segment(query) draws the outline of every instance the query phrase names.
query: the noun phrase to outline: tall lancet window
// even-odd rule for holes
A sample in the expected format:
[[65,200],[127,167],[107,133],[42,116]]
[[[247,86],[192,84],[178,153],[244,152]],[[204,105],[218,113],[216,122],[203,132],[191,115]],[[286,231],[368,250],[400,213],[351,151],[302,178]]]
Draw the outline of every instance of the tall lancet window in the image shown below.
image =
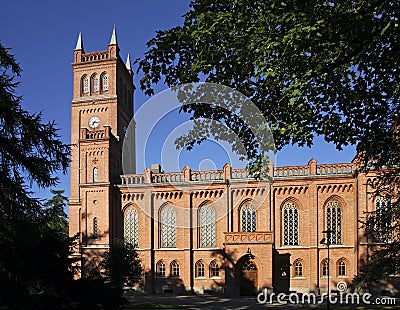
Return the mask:
[[162,208],[160,213],[161,225],[161,247],[164,248],[172,248],[176,247],[176,215],[174,207],[171,205],[167,204]]
[[109,88],[108,77],[105,73],[102,77],[102,89],[103,91],[107,91]]
[[326,207],[326,226],[327,230],[331,230],[332,231],[331,236],[331,244],[335,245],[342,244],[342,209],[338,201],[334,200],[330,200],[332,201],[329,201]]
[[138,223],[138,214],[135,208],[131,207],[130,207],[126,210],[125,215],[124,230],[125,238],[125,242],[133,245],[138,248],[138,238],[139,240],[138,228],[139,224]]
[[390,242],[392,239],[392,215],[391,200],[389,196],[378,196],[375,200],[375,205],[376,209],[375,213],[375,228],[374,232],[375,236],[374,237],[376,242]]
[[283,245],[299,245],[299,214],[297,206],[292,202],[287,202],[283,208]]
[[216,227],[215,223],[216,219],[216,215],[213,206],[209,205],[205,205],[200,208],[200,244],[202,248],[210,248],[216,246]]
[[93,92],[98,92],[99,90],[99,80],[97,76],[94,76],[93,79]]
[[242,206],[240,214],[241,214],[241,230],[244,232],[252,232],[256,231],[256,220],[257,222],[256,214],[256,210],[253,204],[249,203],[248,203],[243,206]]
[[324,259],[321,265],[321,270],[322,268],[321,272],[322,276],[328,276],[329,271],[328,260],[326,259]]
[[89,91],[89,81],[87,77],[88,76],[83,76],[82,81],[82,92],[83,94],[87,94]]

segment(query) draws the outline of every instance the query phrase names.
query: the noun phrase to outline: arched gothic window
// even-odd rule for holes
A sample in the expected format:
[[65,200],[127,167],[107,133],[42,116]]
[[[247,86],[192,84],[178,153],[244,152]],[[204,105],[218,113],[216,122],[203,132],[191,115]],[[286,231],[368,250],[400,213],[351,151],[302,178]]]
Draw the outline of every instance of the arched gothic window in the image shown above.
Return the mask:
[[301,261],[302,260],[297,260],[293,263],[294,267],[294,276],[297,277],[302,277],[303,275],[303,265]]
[[98,238],[98,222],[97,217],[94,217],[93,220],[93,238],[96,239]]
[[98,171],[97,167],[94,167],[93,170],[93,181],[94,183],[98,181]]
[[160,214],[161,220],[161,247],[164,248],[172,248],[176,247],[176,215],[174,207],[168,204],[164,206],[161,210]]
[[82,92],[83,94],[87,94],[89,91],[89,81],[86,75],[82,77]]
[[256,231],[256,220],[257,222],[256,214],[256,210],[253,204],[248,203],[244,205],[241,209],[241,230],[244,232],[252,232]]
[[205,268],[204,264],[200,259],[198,262],[197,260],[195,267],[196,273],[196,277],[204,277],[205,275]]
[[327,230],[332,230],[330,244],[336,245],[341,244],[342,244],[342,210],[340,205],[338,201],[334,200],[330,200],[332,201],[329,201],[326,207],[326,226]]
[[297,206],[292,202],[287,202],[283,208],[283,245],[299,245],[299,214]]
[[220,273],[220,268],[218,262],[216,260],[212,260],[214,261],[211,261],[209,268],[210,272],[210,277],[218,277],[220,276],[219,271]]
[[392,238],[392,227],[391,200],[389,196],[378,196],[375,200],[375,206],[376,210],[375,213],[375,225],[376,229],[374,230],[375,236],[375,242],[390,242]]
[[322,276],[328,276],[328,271],[329,269],[328,262],[325,258],[325,261],[324,259],[321,265],[321,272]]
[[339,276],[346,276],[346,264],[344,259],[340,259],[337,264],[338,277]]
[[125,241],[125,242],[134,245],[136,248],[138,245],[138,241],[139,237],[138,230],[138,214],[135,208],[131,207],[125,211],[124,227]]
[[178,263],[175,260],[171,262],[171,276],[174,277],[179,277],[180,275],[180,268]]
[[93,92],[98,92],[99,90],[99,80],[97,76],[93,76],[92,80],[93,86]]
[[212,205],[207,205],[201,207],[199,211],[200,213],[200,247],[204,248],[216,247],[216,227],[215,223],[216,217],[215,210]]
[[102,77],[102,89],[103,91],[107,91],[109,88],[108,77],[105,73]]
[[165,277],[166,275],[166,267],[164,262],[160,260],[160,261],[157,262],[156,267],[156,275],[159,277]]

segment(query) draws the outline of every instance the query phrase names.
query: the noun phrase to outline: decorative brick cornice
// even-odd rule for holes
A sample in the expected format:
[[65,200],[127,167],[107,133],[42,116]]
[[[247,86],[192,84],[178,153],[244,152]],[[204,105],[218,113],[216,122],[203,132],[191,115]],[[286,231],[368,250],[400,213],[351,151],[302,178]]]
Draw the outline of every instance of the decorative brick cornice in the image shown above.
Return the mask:
[[223,196],[224,190],[220,190],[216,189],[218,190],[203,190],[194,192],[194,197],[197,198],[215,198]]
[[248,188],[232,189],[232,191],[233,195],[237,197],[238,196],[264,196],[266,190],[265,187],[262,187],[258,188]]
[[144,198],[144,193],[131,193],[127,194],[123,194],[122,197],[123,201],[125,202],[130,201],[134,201],[143,200]]
[[274,193],[277,195],[293,195],[297,194],[302,195],[307,193],[308,191],[308,186],[286,186],[284,187],[278,187],[274,188]]
[[272,243],[272,232],[224,232],[225,238],[225,244],[232,244],[263,243]]
[[317,187],[317,191],[320,193],[335,193],[348,192],[352,192],[354,191],[354,187],[353,184],[329,184],[327,185],[318,185]]
[[182,192],[178,191],[172,191],[170,192],[158,192],[154,193],[155,199],[178,199],[182,198],[183,194]]

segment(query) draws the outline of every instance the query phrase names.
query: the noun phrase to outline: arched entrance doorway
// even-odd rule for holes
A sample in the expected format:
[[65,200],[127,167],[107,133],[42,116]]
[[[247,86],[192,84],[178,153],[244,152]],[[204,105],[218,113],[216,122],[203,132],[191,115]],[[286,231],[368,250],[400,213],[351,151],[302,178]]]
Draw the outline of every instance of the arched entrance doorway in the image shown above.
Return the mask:
[[240,289],[240,295],[244,296],[255,295],[258,291],[258,274],[257,267],[253,260],[246,256],[245,256],[240,259],[236,265],[236,275],[237,283]]

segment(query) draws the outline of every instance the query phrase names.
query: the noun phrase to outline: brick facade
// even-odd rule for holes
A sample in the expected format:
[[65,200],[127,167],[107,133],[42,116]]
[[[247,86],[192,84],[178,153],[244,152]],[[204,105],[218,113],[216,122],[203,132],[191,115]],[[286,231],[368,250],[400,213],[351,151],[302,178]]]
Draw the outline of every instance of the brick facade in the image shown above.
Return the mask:
[[[358,172],[355,163],[319,165],[314,158],[305,166],[272,167],[273,182],[253,180],[244,169],[234,169],[228,164],[218,171],[191,171],[189,167],[184,167],[182,172],[158,173],[148,169],[142,174],[122,175],[122,145],[125,131],[133,115],[133,93],[132,72],[121,60],[117,43],[112,41],[105,52],[85,53],[81,45],[74,52],[74,85],[72,105],[71,191],[69,203],[70,235],[79,234],[79,248],[75,255],[82,257],[82,276],[97,262],[98,258],[115,238],[124,239],[125,214],[131,209],[137,216],[137,223],[133,232],[138,234],[138,249],[144,269],[143,281],[138,285],[142,290],[158,292],[175,292],[192,291],[202,293],[217,291],[228,295],[249,294],[265,286],[280,291],[320,291],[326,289],[328,277],[323,274],[323,262],[327,257],[327,247],[320,242],[330,220],[340,231],[340,242],[330,247],[330,283],[332,287],[339,281],[350,282],[357,273],[366,254],[367,244],[359,223],[366,212],[375,208],[368,182],[369,176]],[[173,207],[175,225],[168,236],[176,235],[174,247],[163,247],[162,211],[168,205]],[[209,229],[202,225],[201,208],[211,205],[215,211],[208,214],[214,219]],[[206,228],[216,236],[212,246],[204,247],[201,240]],[[101,121],[96,128],[89,124],[94,115]],[[339,274],[339,262],[345,262],[344,275]],[[253,206],[256,212],[244,211],[246,206]],[[339,206],[330,215],[328,210],[332,205]],[[179,275],[173,275],[177,266],[179,266]],[[285,212],[289,214],[285,225]],[[290,232],[285,238],[285,229]],[[161,272],[164,263],[165,275]],[[83,86],[88,82],[88,90]]]

